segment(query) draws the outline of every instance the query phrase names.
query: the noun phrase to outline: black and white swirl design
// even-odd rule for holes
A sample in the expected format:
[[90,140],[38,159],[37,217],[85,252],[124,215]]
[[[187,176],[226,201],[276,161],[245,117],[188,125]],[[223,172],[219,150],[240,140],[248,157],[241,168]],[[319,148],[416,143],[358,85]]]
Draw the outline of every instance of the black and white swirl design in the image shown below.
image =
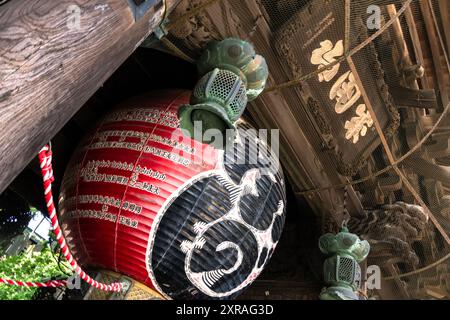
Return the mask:
[[[166,296],[175,299],[229,299],[235,297],[262,272],[280,237],[284,222],[285,202],[285,192],[281,170],[275,171],[261,162],[250,164],[238,164],[228,160],[225,153],[221,169],[202,173],[184,185],[164,211],[161,216],[154,234],[153,245],[149,247],[148,264],[149,273],[153,281]],[[245,156],[245,152],[237,155],[239,157]]]

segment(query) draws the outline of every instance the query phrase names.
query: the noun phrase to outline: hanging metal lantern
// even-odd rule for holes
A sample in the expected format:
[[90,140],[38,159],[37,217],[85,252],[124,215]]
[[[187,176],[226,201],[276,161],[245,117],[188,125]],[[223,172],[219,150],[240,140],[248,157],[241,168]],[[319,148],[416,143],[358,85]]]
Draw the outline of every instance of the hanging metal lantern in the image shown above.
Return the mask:
[[[60,222],[70,249],[80,264],[110,270],[130,277],[157,291],[166,298],[181,299],[226,299],[235,297],[259,275],[268,261],[279,239],[284,222],[285,194],[282,171],[275,165],[279,160],[270,152],[260,152],[259,157],[249,162],[250,143],[257,141],[256,131],[248,131],[246,139],[241,133],[228,151],[219,150],[183,135],[177,115],[180,106],[188,102],[190,92],[173,90],[157,92],[128,101],[103,119],[83,141],[73,156],[63,180],[59,202]],[[237,121],[237,127],[241,129],[250,128],[245,122]],[[258,148],[267,148],[267,143],[260,143]]]
[[356,292],[360,286],[362,278],[359,263],[363,261],[369,253],[370,249],[369,243],[365,240],[361,241],[357,235],[350,233],[346,227],[343,227],[339,233],[335,235],[330,233],[321,236],[319,240],[319,247],[322,253],[329,255],[324,264],[324,281],[329,286],[322,291],[320,295],[320,299],[325,300],[360,300]]
[[[197,84],[190,99],[190,104],[182,106],[179,110],[179,115],[182,128],[188,131],[188,135],[195,138],[199,137],[197,140],[207,143],[211,143],[218,149],[222,149],[235,139],[234,123],[240,118],[246,107],[247,101],[245,85],[239,77],[233,72],[216,68],[202,77]],[[216,129],[224,139],[211,141],[205,138],[205,133],[211,129]],[[201,126],[196,125],[197,120]]]
[[[236,134],[234,124],[243,113],[246,107],[247,101],[255,99],[264,89],[268,75],[268,69],[264,58],[256,54],[252,45],[245,41],[229,38],[221,41],[210,43],[207,47],[197,63],[199,72],[202,76],[195,88],[189,104],[180,108],[179,115],[181,122],[181,128],[185,130],[185,134],[203,143],[208,143],[219,149],[226,149],[234,139]],[[209,138],[204,134],[212,129],[218,130],[220,138]]]
[[201,76],[216,68],[232,71],[241,78],[246,88],[248,100],[251,101],[257,97],[264,89],[268,76],[268,68],[265,59],[261,56],[256,54],[253,46],[249,43],[240,39],[234,38],[228,38],[221,41],[214,41],[209,43],[197,63],[197,66]]

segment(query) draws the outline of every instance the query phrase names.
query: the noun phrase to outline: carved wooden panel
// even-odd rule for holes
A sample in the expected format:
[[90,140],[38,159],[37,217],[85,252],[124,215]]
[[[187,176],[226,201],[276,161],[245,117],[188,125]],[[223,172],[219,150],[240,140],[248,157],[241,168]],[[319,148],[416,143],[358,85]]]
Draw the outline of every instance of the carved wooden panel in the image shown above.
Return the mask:
[[[361,90],[365,90],[384,131],[389,137],[398,128],[399,117],[384,81],[384,75],[377,58],[377,54],[373,45],[368,45],[352,57],[356,67],[356,75],[349,67],[346,61],[335,62],[344,56],[345,21],[344,16],[344,7],[339,1],[325,1],[299,11],[281,28],[277,38],[277,49],[282,59],[286,62],[284,66],[293,79],[315,71],[333,62],[333,66],[315,75],[302,85],[302,89],[309,98],[310,111],[322,134],[334,140],[329,145],[334,147],[336,167],[343,175],[354,175],[361,167],[372,152],[380,142],[367,106],[363,100]],[[368,37],[365,27],[356,20],[352,19],[352,26],[350,30],[350,38],[358,44]],[[360,88],[354,79],[358,76],[362,81],[365,88]]]

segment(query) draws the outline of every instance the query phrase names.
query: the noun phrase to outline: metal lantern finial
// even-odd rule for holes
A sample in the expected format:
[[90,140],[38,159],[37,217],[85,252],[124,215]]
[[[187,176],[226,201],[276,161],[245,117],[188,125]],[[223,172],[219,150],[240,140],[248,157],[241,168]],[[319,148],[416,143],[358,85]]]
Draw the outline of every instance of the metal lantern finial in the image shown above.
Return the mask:
[[363,261],[368,256],[370,249],[369,243],[365,240],[361,240],[357,235],[350,233],[346,227],[342,227],[340,232],[336,235],[328,233],[320,237],[319,242],[319,247],[322,253],[328,256],[324,263],[324,280],[329,286],[322,291],[320,295],[320,299],[325,300],[360,300],[356,292],[360,286],[362,278],[359,263]]

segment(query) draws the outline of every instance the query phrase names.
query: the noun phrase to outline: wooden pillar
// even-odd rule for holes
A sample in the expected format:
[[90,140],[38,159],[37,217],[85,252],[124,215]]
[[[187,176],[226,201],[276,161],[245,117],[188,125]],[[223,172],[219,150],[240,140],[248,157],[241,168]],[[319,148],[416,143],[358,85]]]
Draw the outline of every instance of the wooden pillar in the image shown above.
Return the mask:
[[158,25],[167,11],[169,11],[179,0],[145,0],[152,4],[143,17],[135,18],[135,9],[130,7],[131,0],[23,0],[7,2],[1,6],[0,15],[0,184],[1,193],[23,168],[35,157],[42,146],[48,142]]

